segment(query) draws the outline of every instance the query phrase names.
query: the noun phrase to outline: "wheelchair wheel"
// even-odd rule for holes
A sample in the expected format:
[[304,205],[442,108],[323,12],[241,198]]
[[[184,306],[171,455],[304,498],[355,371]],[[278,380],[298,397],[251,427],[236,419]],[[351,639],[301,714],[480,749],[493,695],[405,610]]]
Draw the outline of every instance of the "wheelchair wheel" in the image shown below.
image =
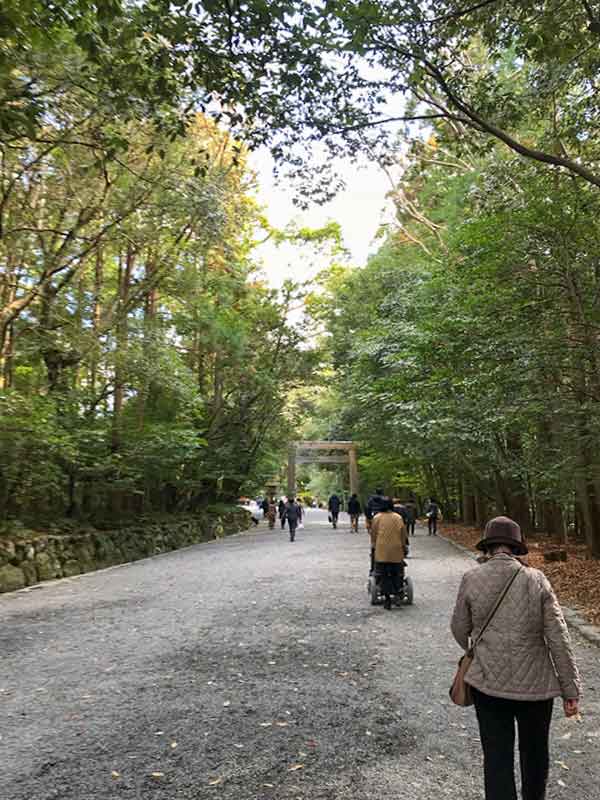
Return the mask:
[[375,578],[371,577],[369,580],[369,584],[370,604],[374,606],[379,604],[379,596],[377,584]]
[[407,576],[406,580],[405,595],[405,600],[407,605],[412,605],[414,601],[414,586],[411,578]]

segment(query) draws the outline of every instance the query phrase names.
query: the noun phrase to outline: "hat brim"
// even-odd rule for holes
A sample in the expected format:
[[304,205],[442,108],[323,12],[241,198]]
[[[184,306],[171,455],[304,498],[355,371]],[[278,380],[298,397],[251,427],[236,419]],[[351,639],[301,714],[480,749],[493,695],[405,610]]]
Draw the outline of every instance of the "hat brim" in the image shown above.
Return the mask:
[[492,546],[502,544],[514,549],[516,555],[524,555],[528,554],[528,548],[523,542],[519,542],[509,538],[499,537],[492,538],[484,538],[479,541],[476,546],[476,549],[484,552]]

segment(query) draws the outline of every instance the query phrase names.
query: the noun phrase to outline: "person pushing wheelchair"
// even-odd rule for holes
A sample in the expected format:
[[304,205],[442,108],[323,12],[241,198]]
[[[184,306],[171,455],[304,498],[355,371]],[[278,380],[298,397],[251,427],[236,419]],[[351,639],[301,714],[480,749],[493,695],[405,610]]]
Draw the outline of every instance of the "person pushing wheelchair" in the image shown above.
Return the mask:
[[382,499],[382,510],[373,517],[370,530],[371,544],[371,569],[380,584],[381,593],[384,597],[384,609],[391,610],[391,594],[398,596],[401,592],[404,580],[404,559],[407,554],[408,540],[406,528],[402,517],[394,511],[394,504],[392,498],[386,497]]

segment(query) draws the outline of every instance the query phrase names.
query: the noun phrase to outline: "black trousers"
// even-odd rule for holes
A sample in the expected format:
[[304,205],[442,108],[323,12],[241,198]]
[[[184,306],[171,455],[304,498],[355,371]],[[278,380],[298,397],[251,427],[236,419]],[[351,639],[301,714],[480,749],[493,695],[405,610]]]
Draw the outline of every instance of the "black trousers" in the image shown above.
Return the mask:
[[517,725],[523,800],[545,800],[549,766],[549,732],[554,700],[532,701],[519,701],[493,697],[473,689],[475,705],[484,757],[485,800],[517,800],[514,769],[515,721]]
[[428,530],[430,535],[432,534],[436,534],[437,532],[437,517],[429,517],[428,520]]
[[393,594],[399,594],[402,584],[404,566],[400,563],[380,562],[376,561],[374,565],[375,570],[375,574],[380,583],[381,592],[386,598]]

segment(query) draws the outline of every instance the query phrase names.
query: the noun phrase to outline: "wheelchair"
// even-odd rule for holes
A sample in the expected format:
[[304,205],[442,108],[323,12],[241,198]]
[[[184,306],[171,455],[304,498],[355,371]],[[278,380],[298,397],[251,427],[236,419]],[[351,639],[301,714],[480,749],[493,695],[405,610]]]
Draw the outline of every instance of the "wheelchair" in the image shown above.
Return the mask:
[[[390,593],[392,603],[398,606],[405,605],[412,605],[414,601],[414,586],[411,577],[406,574],[408,564],[403,560],[401,573],[398,579],[395,593]],[[385,598],[381,591],[382,585],[382,575],[378,573],[377,565],[374,565],[370,571],[367,586],[367,592],[369,596],[371,605],[379,605],[383,604]]]

